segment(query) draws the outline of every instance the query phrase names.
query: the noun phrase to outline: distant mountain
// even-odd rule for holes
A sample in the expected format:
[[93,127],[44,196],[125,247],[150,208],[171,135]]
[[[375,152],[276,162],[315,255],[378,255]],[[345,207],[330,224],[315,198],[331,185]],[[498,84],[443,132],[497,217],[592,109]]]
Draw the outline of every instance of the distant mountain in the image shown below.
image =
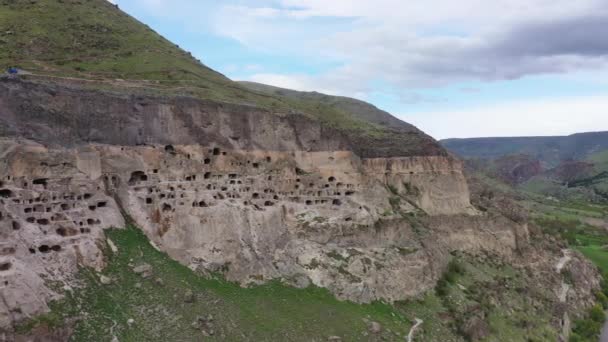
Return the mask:
[[444,147],[466,160],[471,172],[482,173],[505,183],[528,191],[565,199],[583,199],[587,201],[608,201],[608,132],[590,132],[564,136],[542,137],[475,138],[467,139],[447,139],[440,142]]
[[546,169],[558,166],[563,160],[583,160],[594,154],[608,149],[608,131],[596,132],[582,133],[565,136],[533,137],[468,138],[464,139],[447,139],[440,141],[443,146],[454,153],[464,158],[498,159],[507,155],[527,155],[540,161]]

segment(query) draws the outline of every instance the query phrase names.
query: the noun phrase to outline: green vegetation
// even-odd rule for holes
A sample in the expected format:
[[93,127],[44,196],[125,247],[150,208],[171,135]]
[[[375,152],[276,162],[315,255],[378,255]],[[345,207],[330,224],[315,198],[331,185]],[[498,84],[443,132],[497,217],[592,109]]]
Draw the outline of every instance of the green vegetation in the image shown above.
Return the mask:
[[579,202],[580,203],[565,203],[561,205],[545,206],[540,206],[536,207],[536,211],[535,223],[541,227],[543,231],[551,235],[558,236],[562,239],[568,242],[569,246],[578,250],[588,258],[604,272],[608,272],[608,232],[604,226],[595,226],[587,222],[596,222],[601,225],[608,212],[606,207]]
[[142,95],[186,96],[228,103],[253,106],[268,110],[277,115],[303,115],[344,133],[367,154],[380,153],[384,150],[400,151],[404,154],[440,154],[445,153],[434,141],[416,129],[369,104],[357,100],[314,93],[295,92],[286,90],[269,92],[264,86],[253,87],[249,84],[240,84],[207,67],[188,53],[122,11],[106,0],[43,0],[29,1],[1,0],[0,13],[0,69],[16,66],[32,74],[20,76],[33,82],[60,83],[87,89]]
[[442,304],[453,319],[451,323],[452,330],[458,332],[465,340],[502,341],[557,341],[556,331],[551,324],[552,316],[550,309],[537,304],[546,301],[552,294],[539,291],[525,273],[518,271],[490,256],[472,256],[459,254],[454,256],[442,278],[438,283],[435,291]]
[[[213,332],[216,339],[233,341],[324,340],[333,335],[337,335],[348,341],[366,340],[367,328],[364,319],[380,322],[385,329],[385,338],[396,339],[397,334],[406,334],[411,324],[404,314],[388,304],[378,303],[363,305],[338,300],[326,290],[314,287],[297,289],[274,282],[261,286],[245,288],[218,278],[207,279],[200,276],[154,249],[140,230],[133,227],[108,231],[107,236],[119,247],[116,254],[108,253],[108,265],[103,274],[113,280],[110,285],[103,285],[98,274],[90,269],[82,269],[79,276],[84,286],[73,293],[66,293],[65,299],[52,305],[52,312],[36,319],[21,327],[20,331],[26,331],[38,324],[45,324],[51,327],[59,326],[69,317],[87,317],[76,323],[73,341],[111,341],[111,331],[121,341],[189,341],[203,338],[201,331],[192,325],[200,317],[213,317]],[[151,265],[154,273],[148,279],[134,273],[132,268],[143,263]],[[191,304],[186,297],[190,290],[196,298]],[[128,324],[129,319],[133,319],[133,324]]]
[[[18,328],[22,334],[40,325],[54,328],[75,321],[73,341],[110,341],[114,335],[121,341],[190,341],[206,337],[230,341],[271,341],[282,340],[305,341],[324,341],[330,336],[339,336],[346,341],[369,340],[368,321],[378,321],[383,328],[380,338],[386,340],[402,340],[408,333],[414,318],[424,319],[424,323],[416,335],[419,341],[461,341],[465,339],[460,327],[467,322],[471,308],[480,306],[488,318],[489,334],[487,341],[500,341],[507,337],[551,337],[545,313],[531,308],[517,291],[525,286],[524,275],[487,257],[457,256],[449,265],[441,283],[444,290],[432,291],[419,299],[396,303],[392,305],[378,302],[364,305],[338,300],[326,290],[315,287],[296,289],[275,281],[265,285],[243,288],[220,277],[204,278],[153,248],[140,230],[134,227],[106,231],[107,236],[119,248],[115,254],[106,248],[108,264],[102,275],[111,279],[111,283],[103,282],[100,274],[91,269],[81,268],[78,277],[82,286],[66,294],[63,300],[52,303],[50,313],[36,318]],[[151,274],[145,277],[133,271],[135,267],[146,264],[151,266]],[[525,330],[520,327],[521,319],[531,323]],[[496,301],[496,306],[490,305],[488,301]],[[415,250],[404,250],[404,254]]]
[[604,311],[606,309],[598,304],[589,309],[585,318],[581,319],[575,321],[573,330],[569,340],[571,342],[593,342],[597,341],[600,335],[602,327],[606,318]]
[[[537,207],[535,223],[547,233],[559,237],[567,242],[571,248],[577,249],[593,262],[604,274],[608,274],[608,232],[605,227],[598,227],[585,222],[601,222],[607,215],[607,208],[602,206],[589,204],[585,202],[571,202]],[[604,280],[601,292],[596,293],[596,298],[599,304],[591,308],[584,318],[574,321],[572,334],[570,338],[570,342],[595,342],[598,338],[605,320],[604,310],[608,308],[608,283]],[[566,282],[568,277],[564,275]]]
[[511,155],[525,154],[531,156],[552,167],[557,166],[561,161],[570,159],[583,160],[589,158],[594,158],[606,161],[606,154],[599,154],[595,151],[608,149],[608,132],[591,132],[589,133],[581,133],[568,136],[522,137],[479,138],[463,139],[448,139],[440,141],[444,147],[465,158],[474,158],[493,159]]
[[[89,269],[82,269],[80,275],[86,286],[54,308],[53,312],[37,322],[54,324],[61,320],[56,317],[77,315],[76,308],[80,306],[80,314],[88,317],[76,324],[74,341],[111,339],[107,332],[114,326],[114,332],[121,341],[180,341],[202,338],[201,332],[190,326],[200,317],[213,316],[213,329],[216,336],[229,340],[275,341],[280,340],[323,340],[332,335],[337,335],[349,341],[362,340],[367,329],[363,318],[379,322],[385,327],[396,333],[404,334],[411,325],[405,316],[387,304],[379,303],[361,305],[336,300],[327,290],[311,287],[301,290],[285,286],[277,282],[245,289],[237,285],[220,279],[206,279],[194,273],[153,248],[139,229],[131,227],[126,229],[109,231],[108,236],[118,247],[118,254],[109,255],[109,263],[103,274],[114,280],[111,285],[102,285],[97,274]],[[152,265],[154,275],[146,279],[132,272],[131,267],[144,263]],[[183,295],[191,290],[197,300],[188,304]],[[134,319],[134,324],[127,324],[128,319]]]

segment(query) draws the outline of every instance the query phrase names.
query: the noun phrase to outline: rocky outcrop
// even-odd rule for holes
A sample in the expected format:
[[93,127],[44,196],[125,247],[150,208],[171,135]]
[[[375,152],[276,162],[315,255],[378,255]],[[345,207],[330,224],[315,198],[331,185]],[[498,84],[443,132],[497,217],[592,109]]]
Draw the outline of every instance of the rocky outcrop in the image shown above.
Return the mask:
[[113,199],[105,194],[98,163],[96,169],[85,150],[80,154],[59,153],[36,144],[5,140],[0,143],[0,230],[0,318],[0,328],[5,329],[11,327],[13,323],[46,312],[48,300],[57,298],[57,294],[49,286],[55,282],[69,289],[69,281],[79,265],[101,269],[104,263],[99,243],[103,237],[103,228],[124,226],[124,221]]
[[78,265],[102,268],[103,228],[124,226],[123,212],[129,215],[154,244],[177,260],[200,272],[221,272],[229,279],[245,285],[279,279],[301,288],[313,284],[327,288],[340,298],[360,302],[404,300],[432,289],[448,264],[452,252],[488,253],[525,266],[522,253],[529,245],[528,225],[496,213],[480,213],[470,205],[468,186],[460,162],[446,155],[397,155],[389,157],[357,153],[351,139],[302,115],[279,115],[250,107],[172,98],[137,98],[10,82],[0,87],[1,133],[4,137],[0,146],[0,207],[4,253],[0,258],[0,279],[3,283],[0,310],[0,328],[9,330],[12,324],[47,310],[46,302],[60,295],[49,283],[56,280],[68,288]]
[[540,160],[524,154],[519,154],[517,155],[510,155],[504,156],[493,161],[497,178],[502,180],[508,184],[515,185],[523,183],[540,174],[544,171]]
[[[249,104],[222,103],[184,96],[152,96],[141,90],[130,88],[121,89],[116,85],[101,85],[115,90],[99,90],[88,84],[84,86],[76,82],[60,83],[37,80],[4,79],[0,83],[0,136],[26,138],[41,142],[48,146],[62,147],[93,143],[132,146],[158,144],[215,146],[226,149],[244,150],[293,151],[324,151],[347,150],[356,152],[359,157],[393,157],[417,155],[446,155],[445,151],[431,138],[404,122],[405,129],[389,127],[380,131],[381,126],[376,127],[373,134],[364,134],[338,126],[325,124],[312,114],[307,114],[294,110],[268,110]],[[402,145],[394,146],[397,141]],[[407,142],[399,137],[407,138]]]

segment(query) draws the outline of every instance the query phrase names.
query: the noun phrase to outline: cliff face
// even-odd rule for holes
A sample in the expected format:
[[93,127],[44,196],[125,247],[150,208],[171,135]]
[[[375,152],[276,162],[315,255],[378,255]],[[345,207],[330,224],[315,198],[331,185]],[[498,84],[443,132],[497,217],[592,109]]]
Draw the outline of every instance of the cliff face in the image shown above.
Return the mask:
[[[3,240],[0,259],[0,278],[5,282],[0,309],[0,326],[6,330],[14,323],[47,310],[47,302],[59,295],[49,287],[49,281],[58,281],[68,287],[79,264],[101,269],[104,263],[100,247],[104,228],[125,226],[121,210],[128,214],[157,247],[190,268],[203,272],[222,272],[227,278],[245,285],[279,278],[299,288],[312,284],[330,289],[337,297],[360,302],[404,300],[433,288],[446,267],[452,252],[488,253],[525,265],[522,254],[529,244],[527,226],[498,215],[481,214],[470,205],[468,187],[459,161],[444,155],[379,157],[371,153],[361,155],[348,137],[301,115],[279,115],[247,106],[228,105],[185,98],[134,97],[9,81],[0,84],[0,133],[4,137],[0,146],[0,208]],[[596,284],[589,284],[587,298]]]
[[346,139],[336,131],[327,128],[303,115],[276,113],[250,106],[214,102],[185,97],[157,97],[130,95],[24,82],[8,79],[0,88],[0,104],[3,114],[0,120],[0,135],[31,139],[54,147],[75,146],[92,143],[132,146],[151,144],[190,144],[211,145],[227,149],[263,149],[280,151],[301,150],[313,151],[347,149]]

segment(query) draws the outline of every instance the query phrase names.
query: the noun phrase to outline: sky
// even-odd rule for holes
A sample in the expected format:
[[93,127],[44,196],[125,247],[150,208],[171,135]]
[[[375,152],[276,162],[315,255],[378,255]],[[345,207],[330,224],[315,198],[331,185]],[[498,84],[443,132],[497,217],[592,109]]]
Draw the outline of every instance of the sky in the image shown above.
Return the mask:
[[249,80],[292,89],[353,97],[369,102],[416,126],[438,139],[458,137],[556,135],[565,135],[579,132],[608,130],[608,3],[602,0],[279,0],[112,0],[122,9],[194,55],[207,65],[234,80]]

